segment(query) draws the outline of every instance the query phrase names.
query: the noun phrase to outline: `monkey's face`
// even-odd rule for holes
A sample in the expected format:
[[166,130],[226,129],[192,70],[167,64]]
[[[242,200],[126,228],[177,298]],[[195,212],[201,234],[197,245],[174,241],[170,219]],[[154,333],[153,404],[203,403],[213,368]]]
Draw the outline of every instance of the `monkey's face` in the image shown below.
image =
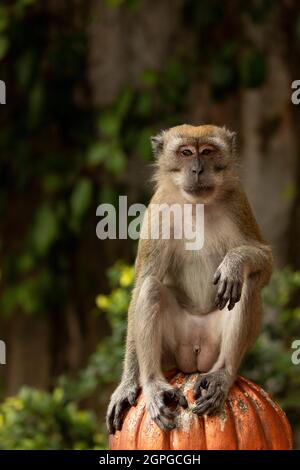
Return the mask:
[[159,163],[164,173],[181,192],[188,201],[205,203],[212,201],[228,186],[233,176],[233,154],[232,140],[233,134],[225,129],[214,126],[178,126],[180,127],[171,129],[164,134],[163,149],[159,158]]

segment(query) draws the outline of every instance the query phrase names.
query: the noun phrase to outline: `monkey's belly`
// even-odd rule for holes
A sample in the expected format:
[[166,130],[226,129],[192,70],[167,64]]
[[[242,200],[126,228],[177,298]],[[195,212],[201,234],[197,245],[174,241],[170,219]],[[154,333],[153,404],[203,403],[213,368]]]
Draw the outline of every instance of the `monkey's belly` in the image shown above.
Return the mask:
[[176,336],[176,346],[173,352],[176,365],[183,373],[204,372],[208,372],[213,366],[217,360],[220,352],[221,334],[222,312],[218,310],[202,316],[191,315],[186,312],[180,319],[176,318],[175,334]]

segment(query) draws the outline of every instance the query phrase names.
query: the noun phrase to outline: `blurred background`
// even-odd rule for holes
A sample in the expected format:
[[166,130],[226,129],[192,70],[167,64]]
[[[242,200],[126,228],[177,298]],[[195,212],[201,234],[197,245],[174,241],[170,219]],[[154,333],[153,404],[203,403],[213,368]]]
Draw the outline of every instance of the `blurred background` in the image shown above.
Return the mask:
[[181,123],[215,123],[238,131],[242,179],[257,218],[274,251],[276,268],[271,285],[264,291],[265,319],[262,335],[244,363],[242,372],[261,385],[279,401],[292,423],[296,447],[300,448],[300,365],[292,365],[292,342],[300,337],[300,220],[299,216],[300,182],[300,107],[291,103],[291,82],[300,78],[300,8],[298,0],[230,0],[226,2],[211,0],[16,0],[0,2],[0,79],[6,82],[6,104],[0,107],[0,337],[6,344],[6,365],[0,365],[0,449],[106,448],[104,418],[108,397],[120,378],[127,307],[134,276],[132,266],[137,244],[129,240],[98,240],[96,236],[96,208],[102,202],[118,204],[118,195],[128,195],[128,203],[147,202],[151,194],[149,179],[152,158],[149,137],[162,128]]

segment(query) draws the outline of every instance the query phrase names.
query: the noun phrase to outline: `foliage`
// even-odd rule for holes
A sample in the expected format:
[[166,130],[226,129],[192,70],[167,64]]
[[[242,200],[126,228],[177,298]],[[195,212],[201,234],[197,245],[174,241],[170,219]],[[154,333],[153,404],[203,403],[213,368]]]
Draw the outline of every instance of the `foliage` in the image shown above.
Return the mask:
[[71,449],[78,450],[90,448],[95,449],[103,448],[105,440],[104,436],[100,431],[94,412],[79,410],[76,404],[65,400],[64,391],[60,388],[55,388],[51,394],[26,387],[22,387],[17,396],[7,398],[0,406],[0,449],[21,450],[44,450]]
[[73,449],[104,448],[106,444],[106,432],[102,423],[93,411],[85,411],[77,407],[83,399],[89,397],[96,389],[105,393],[100,393],[101,400],[106,401],[108,397],[105,387],[119,379],[121,371],[126,323],[126,317],[132,285],[134,280],[134,268],[122,262],[118,262],[107,272],[113,289],[109,295],[99,295],[96,299],[96,304],[102,312],[107,312],[112,334],[99,344],[97,351],[92,355],[86,368],[81,371],[76,379],[72,380],[65,376],[60,377],[56,388],[50,393],[40,391],[26,387],[22,388],[16,396],[7,398],[0,406],[0,449]]
[[299,329],[300,311],[299,307],[292,307],[291,302],[295,294],[299,293],[300,283],[300,272],[293,272],[290,268],[286,268],[280,271],[276,271],[273,276],[272,283],[265,289],[264,296],[264,301],[266,316],[263,331],[254,347],[247,356],[243,369],[245,375],[261,384],[269,391],[274,394],[277,399],[286,411],[290,413],[292,420],[300,415],[299,399],[300,387],[300,383],[299,366],[292,363],[291,357],[293,352],[292,343],[295,339],[299,339]]
[[118,381],[121,374],[124,350],[124,340],[126,327],[127,313],[130,297],[130,293],[134,280],[134,272],[133,267],[128,265],[123,262],[117,262],[113,267],[108,270],[108,276],[112,289],[109,295],[98,294],[95,301],[100,315],[106,313],[111,331],[111,334],[98,344],[97,350],[90,357],[87,367],[81,371],[76,379],[72,380],[66,376],[60,377],[59,384],[65,391],[69,399],[81,400],[92,394],[96,389],[100,389],[100,398],[103,403],[108,399],[106,388],[109,385]]

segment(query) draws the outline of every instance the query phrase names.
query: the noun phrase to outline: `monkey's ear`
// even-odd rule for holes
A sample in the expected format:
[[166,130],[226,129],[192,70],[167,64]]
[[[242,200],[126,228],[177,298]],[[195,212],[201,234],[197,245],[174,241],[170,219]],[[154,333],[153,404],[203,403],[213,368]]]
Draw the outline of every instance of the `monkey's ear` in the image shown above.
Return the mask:
[[236,153],[237,139],[237,133],[233,131],[228,130],[226,127],[222,127],[225,132],[226,138],[230,149],[232,154],[234,154]]
[[151,142],[154,155],[156,157],[160,154],[163,149],[164,141],[164,133],[163,131],[161,132],[155,136],[151,137]]

